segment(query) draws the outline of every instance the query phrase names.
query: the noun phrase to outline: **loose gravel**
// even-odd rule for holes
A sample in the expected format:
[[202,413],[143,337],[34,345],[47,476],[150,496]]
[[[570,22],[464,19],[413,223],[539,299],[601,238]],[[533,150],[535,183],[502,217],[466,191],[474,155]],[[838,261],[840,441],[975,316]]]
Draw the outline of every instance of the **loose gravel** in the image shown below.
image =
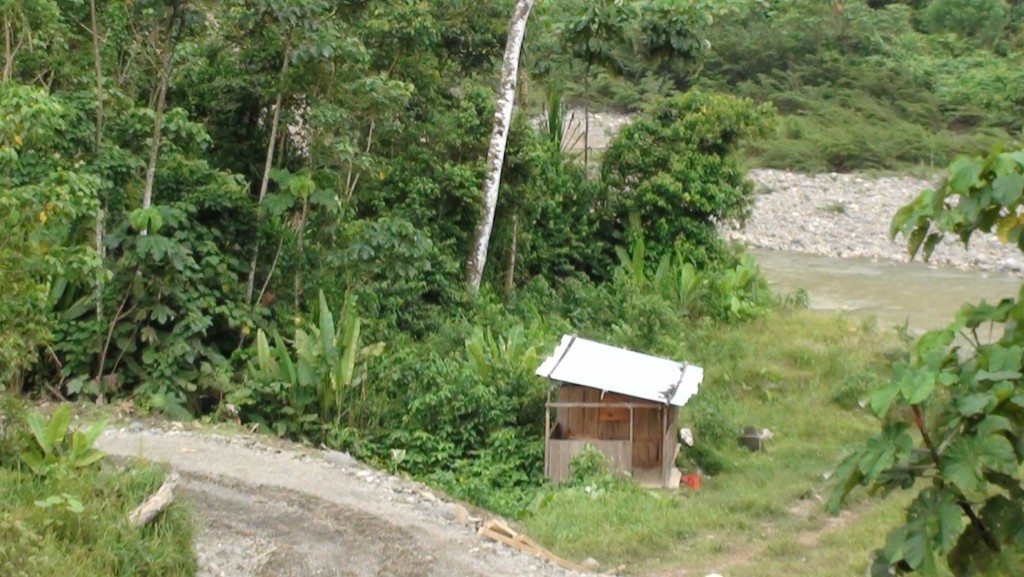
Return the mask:
[[153,429],[135,423],[124,428],[106,430],[96,445],[103,451],[122,458],[141,458],[166,464],[181,475],[180,490],[192,504],[199,523],[195,546],[199,568],[198,577],[415,576],[459,577],[466,576],[522,575],[544,577],[575,577],[579,575],[480,537],[476,532],[485,514],[430,490],[428,486],[365,466],[345,453],[315,451],[278,441],[271,446],[252,436],[232,437],[194,433],[177,428]]
[[[811,175],[775,170],[759,169],[748,172],[748,178],[755,183],[757,194],[753,214],[743,230],[725,229],[725,236],[754,247],[842,258],[864,257],[882,260],[909,261],[903,238],[891,240],[889,236],[890,223],[896,212],[924,190],[935,186],[935,182],[909,177],[889,177],[871,178],[863,175],[830,173]],[[992,235],[976,234],[966,250],[956,237],[947,237],[935,250],[929,263],[964,269],[1007,271],[1018,274],[1024,272],[1024,260],[1016,246],[1002,244]]]

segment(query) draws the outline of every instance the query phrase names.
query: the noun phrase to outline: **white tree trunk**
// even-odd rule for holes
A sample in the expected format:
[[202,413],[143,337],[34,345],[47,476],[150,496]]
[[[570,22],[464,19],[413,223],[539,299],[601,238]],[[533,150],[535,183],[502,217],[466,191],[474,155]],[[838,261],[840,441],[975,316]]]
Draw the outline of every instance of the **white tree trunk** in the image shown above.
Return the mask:
[[484,183],[484,206],[477,228],[472,249],[467,260],[467,287],[470,293],[476,293],[479,289],[485,266],[489,242],[492,231],[505,152],[515,98],[520,54],[526,30],[528,17],[536,0],[517,0],[511,21],[504,55],[493,126],[487,158],[487,172]]

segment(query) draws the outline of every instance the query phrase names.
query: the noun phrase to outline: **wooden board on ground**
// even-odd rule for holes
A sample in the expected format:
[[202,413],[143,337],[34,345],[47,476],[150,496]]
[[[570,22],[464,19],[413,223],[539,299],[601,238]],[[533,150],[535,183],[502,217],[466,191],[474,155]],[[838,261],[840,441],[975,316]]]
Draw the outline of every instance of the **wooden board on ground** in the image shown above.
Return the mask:
[[590,569],[556,556],[542,547],[526,535],[517,532],[501,519],[490,519],[478,530],[479,534],[495,541],[517,549],[532,556],[546,560],[562,568],[583,573],[591,573]]

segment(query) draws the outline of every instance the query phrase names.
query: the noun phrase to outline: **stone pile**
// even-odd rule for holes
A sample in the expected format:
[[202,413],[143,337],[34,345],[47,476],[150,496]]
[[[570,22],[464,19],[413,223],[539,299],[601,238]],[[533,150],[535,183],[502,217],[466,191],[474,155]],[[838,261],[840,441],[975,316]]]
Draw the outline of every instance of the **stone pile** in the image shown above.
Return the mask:
[[[749,171],[748,176],[755,184],[757,194],[754,212],[743,230],[724,229],[725,236],[753,247],[806,253],[839,258],[862,257],[881,260],[908,261],[905,239],[890,240],[889,231],[892,218],[899,209],[911,201],[923,190],[935,186],[935,182],[909,177],[887,177],[871,178],[863,175],[831,173],[811,175],[768,169],[758,169]],[[929,262],[934,265],[950,266],[962,269],[990,270],[1024,273],[1024,254],[1015,246],[1001,244],[992,234],[975,234],[966,250],[956,237],[947,237],[935,250]]]

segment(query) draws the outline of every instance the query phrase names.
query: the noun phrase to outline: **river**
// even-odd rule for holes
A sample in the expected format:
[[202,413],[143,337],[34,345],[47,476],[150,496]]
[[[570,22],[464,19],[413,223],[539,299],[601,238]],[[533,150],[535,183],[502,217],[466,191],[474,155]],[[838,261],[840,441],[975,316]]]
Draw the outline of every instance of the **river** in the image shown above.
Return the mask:
[[995,303],[1004,298],[1017,295],[1024,278],[1007,273],[963,270],[931,266],[920,262],[903,263],[865,259],[842,259],[790,252],[750,248],[749,252],[756,258],[773,289],[784,293],[803,288],[809,293],[811,309],[840,310],[862,317],[875,317],[883,325],[908,325],[911,329],[919,331],[946,326],[964,303],[976,303],[982,300]]

